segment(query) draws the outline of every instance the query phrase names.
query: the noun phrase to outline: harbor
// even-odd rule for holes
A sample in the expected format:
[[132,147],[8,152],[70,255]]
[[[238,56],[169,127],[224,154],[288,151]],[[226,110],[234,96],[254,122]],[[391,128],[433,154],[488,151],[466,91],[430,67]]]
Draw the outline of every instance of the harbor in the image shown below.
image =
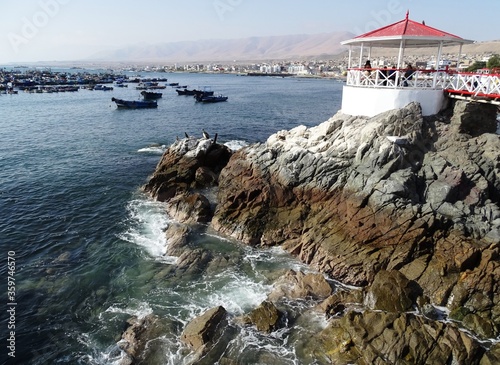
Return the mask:
[[[171,365],[319,365],[412,364],[490,365],[500,363],[500,56],[494,52],[497,41],[476,42],[495,19],[491,10],[476,27],[463,27],[463,8],[439,3],[432,10],[414,3],[412,13],[398,4],[367,3],[359,13],[352,4],[317,2],[297,12],[297,6],[221,0],[201,7],[183,3],[133,8],[104,3],[97,8],[81,3],[50,0],[27,6],[9,2],[5,23],[9,45],[0,56],[0,160],[0,239],[7,265],[1,266],[7,282],[4,329],[8,330],[0,364]],[[210,36],[237,37],[239,31],[306,32],[314,28],[324,33],[253,36],[236,39],[197,39]],[[271,22],[262,22],[264,4],[267,14],[281,14]],[[140,19],[148,22],[148,28],[130,26]],[[44,62],[66,54],[67,61]],[[186,14],[197,26],[185,26]]]

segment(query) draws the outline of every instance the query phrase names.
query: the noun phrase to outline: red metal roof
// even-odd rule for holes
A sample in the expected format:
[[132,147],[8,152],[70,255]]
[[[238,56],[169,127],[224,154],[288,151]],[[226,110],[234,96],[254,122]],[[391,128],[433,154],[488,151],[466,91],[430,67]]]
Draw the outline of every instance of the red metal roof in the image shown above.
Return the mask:
[[355,37],[354,39],[358,39],[377,37],[402,37],[406,36],[413,37],[440,37],[462,39],[462,38],[452,34],[426,25],[409,19],[407,11],[406,18],[400,21]]

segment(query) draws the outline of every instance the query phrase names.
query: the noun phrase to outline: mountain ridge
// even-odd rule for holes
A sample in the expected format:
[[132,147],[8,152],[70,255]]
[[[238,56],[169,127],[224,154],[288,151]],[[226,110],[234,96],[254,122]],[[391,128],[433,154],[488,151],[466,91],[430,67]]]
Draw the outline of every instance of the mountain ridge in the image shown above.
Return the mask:
[[142,61],[185,62],[207,61],[253,60],[295,58],[308,56],[333,55],[344,51],[348,48],[341,45],[340,41],[352,38],[354,34],[347,32],[333,32],[329,33],[285,35],[281,36],[252,37],[233,39],[215,39],[134,45],[97,53],[87,59],[94,61]]

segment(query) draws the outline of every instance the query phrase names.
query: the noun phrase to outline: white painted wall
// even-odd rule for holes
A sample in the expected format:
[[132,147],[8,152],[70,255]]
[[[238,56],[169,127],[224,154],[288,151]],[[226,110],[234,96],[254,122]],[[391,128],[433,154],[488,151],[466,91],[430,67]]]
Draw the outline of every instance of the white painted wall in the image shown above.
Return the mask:
[[436,114],[445,106],[445,98],[443,90],[414,89],[369,88],[349,86],[343,86],[342,104],[341,111],[346,114],[358,116],[366,116],[371,117],[388,110],[401,108],[414,101],[419,102],[422,108],[422,113],[424,116]]

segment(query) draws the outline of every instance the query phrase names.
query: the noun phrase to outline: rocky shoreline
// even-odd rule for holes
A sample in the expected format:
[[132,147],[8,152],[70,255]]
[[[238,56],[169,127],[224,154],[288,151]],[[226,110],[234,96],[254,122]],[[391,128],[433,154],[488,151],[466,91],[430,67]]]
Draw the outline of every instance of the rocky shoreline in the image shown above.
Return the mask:
[[[496,134],[496,106],[458,102],[440,115],[423,118],[419,104],[413,103],[402,109],[387,112],[372,118],[356,117],[338,113],[327,121],[313,128],[299,127],[271,135],[266,142],[244,148],[234,153],[212,139],[189,137],[175,142],[165,153],[144,189],[156,199],[167,202],[168,213],[181,223],[167,229],[169,245],[167,254],[180,257],[178,270],[186,275],[192,270],[205,270],[221,260],[200,249],[186,247],[185,238],[192,226],[200,223],[252,246],[280,246],[317,270],[319,274],[290,272],[275,282],[275,289],[261,306],[242,318],[229,320],[224,308],[214,308],[186,328],[182,337],[196,355],[190,363],[238,364],[237,360],[222,356],[224,346],[239,326],[256,326],[260,331],[270,332],[300,320],[301,313],[291,313],[283,308],[283,300],[315,299],[318,304],[314,309],[329,320],[326,328],[306,341],[299,352],[307,363],[326,364],[494,364],[500,361],[499,251],[500,247],[500,136]],[[127,344],[130,364],[141,357],[131,340]],[[332,279],[358,288],[346,291],[331,284]],[[218,195],[215,202],[205,196],[215,188]]]

